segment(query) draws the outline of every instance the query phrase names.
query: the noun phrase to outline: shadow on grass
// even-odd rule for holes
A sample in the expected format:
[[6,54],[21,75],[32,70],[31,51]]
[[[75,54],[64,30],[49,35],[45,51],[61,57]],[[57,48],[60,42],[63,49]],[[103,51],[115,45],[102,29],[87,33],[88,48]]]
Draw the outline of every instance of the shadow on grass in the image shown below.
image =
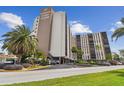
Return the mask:
[[108,73],[112,74],[112,73],[122,77],[124,77],[124,71],[119,70],[115,70],[113,71],[109,71]]

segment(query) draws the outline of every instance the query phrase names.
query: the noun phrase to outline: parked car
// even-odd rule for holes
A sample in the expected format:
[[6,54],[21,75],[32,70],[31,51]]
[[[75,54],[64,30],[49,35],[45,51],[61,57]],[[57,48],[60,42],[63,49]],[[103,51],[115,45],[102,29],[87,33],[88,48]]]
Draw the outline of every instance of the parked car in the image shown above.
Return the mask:
[[56,60],[56,64],[60,64],[60,61],[58,60]]
[[58,60],[52,60],[51,63],[51,65],[60,64],[60,61]]
[[112,65],[108,62],[101,62],[99,63],[97,64],[99,65],[106,66],[110,66]]
[[124,62],[120,62],[122,63],[123,66],[124,64]]
[[114,60],[113,60],[109,62],[112,64],[110,65],[122,65],[122,63],[118,61]]
[[122,63],[120,62],[118,62],[117,65],[122,65]]

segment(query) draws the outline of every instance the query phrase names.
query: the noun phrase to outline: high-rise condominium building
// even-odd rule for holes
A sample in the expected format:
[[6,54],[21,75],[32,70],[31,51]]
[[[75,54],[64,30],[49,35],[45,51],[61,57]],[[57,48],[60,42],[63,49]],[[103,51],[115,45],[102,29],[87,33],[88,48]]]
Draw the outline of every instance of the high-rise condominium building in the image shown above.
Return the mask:
[[107,55],[111,53],[107,36],[106,32],[101,32],[97,33],[80,35],[72,36],[69,25],[67,23],[67,17],[65,12],[56,12],[51,8],[44,8],[46,9],[42,9],[40,15],[37,17],[36,18],[33,25],[33,30],[32,34],[33,34],[38,37],[38,46],[39,50],[40,50],[49,58],[53,60],[60,60],[60,62],[64,62],[69,59],[73,60],[77,57],[71,51],[72,47],[77,47],[83,50],[84,54],[83,53],[82,59],[87,60],[105,60],[107,59]]
[[39,16],[35,18],[33,25],[33,29],[31,34],[37,36],[38,29],[39,21],[40,17]]
[[76,44],[78,48],[82,49],[83,53],[82,59],[87,60],[106,60],[107,58],[111,53],[109,44],[106,32],[100,32],[98,33],[88,34],[80,35],[76,35]]
[[67,20],[66,13],[64,12],[53,12],[55,11],[51,8],[44,8],[46,9],[42,9],[40,16],[35,19],[33,28],[33,32],[38,38],[38,43],[39,41],[38,46],[39,50],[40,50],[48,57],[52,59],[57,60],[65,61],[65,59],[69,59],[70,55],[70,29],[68,25],[67,24]]

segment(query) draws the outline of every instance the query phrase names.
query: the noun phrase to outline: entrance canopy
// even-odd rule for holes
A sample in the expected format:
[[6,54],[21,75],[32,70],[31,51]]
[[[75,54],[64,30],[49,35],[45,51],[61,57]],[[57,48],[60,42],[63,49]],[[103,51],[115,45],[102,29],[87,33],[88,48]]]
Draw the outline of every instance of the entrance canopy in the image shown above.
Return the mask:
[[11,55],[13,54],[10,55],[0,54],[0,58],[11,58],[16,59],[17,58],[16,55]]

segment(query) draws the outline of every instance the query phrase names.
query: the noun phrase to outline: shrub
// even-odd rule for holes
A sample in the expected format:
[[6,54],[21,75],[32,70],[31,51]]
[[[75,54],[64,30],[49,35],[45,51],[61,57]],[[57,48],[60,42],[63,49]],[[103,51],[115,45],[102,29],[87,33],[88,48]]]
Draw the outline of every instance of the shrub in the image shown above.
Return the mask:
[[81,64],[85,63],[84,62],[83,60],[77,60],[76,63]]
[[32,56],[28,54],[24,54],[21,59],[21,63],[28,63],[30,61],[26,58],[30,58]]
[[29,63],[24,63],[22,64],[24,68],[27,68],[33,66]]
[[2,68],[7,64],[1,63],[0,65],[0,69],[4,69]]
[[48,60],[43,59],[40,64],[41,65],[43,65],[44,66],[49,64]]
[[90,61],[90,64],[96,64],[96,62],[94,61]]
[[5,67],[3,66],[9,65],[13,65],[10,63],[0,63],[0,69],[3,69]]
[[5,70],[22,70],[23,66],[21,65],[13,64],[15,65],[7,65],[2,68]]

